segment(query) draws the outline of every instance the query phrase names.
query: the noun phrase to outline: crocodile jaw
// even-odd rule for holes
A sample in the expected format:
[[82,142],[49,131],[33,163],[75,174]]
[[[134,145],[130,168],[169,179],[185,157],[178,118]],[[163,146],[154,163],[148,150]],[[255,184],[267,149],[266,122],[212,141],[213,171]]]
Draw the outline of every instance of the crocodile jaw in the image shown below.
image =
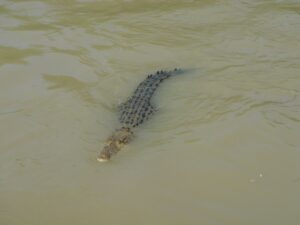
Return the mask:
[[101,162],[105,162],[110,160],[111,155],[115,153],[117,149],[116,150],[116,145],[112,143],[110,143],[106,145],[97,158],[98,161]]
[[108,159],[102,158],[98,157],[97,160],[100,162],[106,162],[110,160]]

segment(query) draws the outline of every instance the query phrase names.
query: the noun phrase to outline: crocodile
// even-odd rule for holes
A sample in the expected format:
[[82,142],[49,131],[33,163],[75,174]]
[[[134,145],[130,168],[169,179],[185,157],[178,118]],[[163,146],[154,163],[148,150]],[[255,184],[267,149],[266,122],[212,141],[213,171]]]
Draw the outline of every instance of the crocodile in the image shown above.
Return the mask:
[[172,75],[181,74],[183,71],[180,69],[175,68],[174,70],[168,71],[157,71],[156,73],[148,75],[146,79],[139,84],[129,99],[118,107],[119,113],[119,121],[122,127],[118,129],[107,139],[104,147],[97,158],[97,160],[102,162],[110,160],[111,156],[115,154],[121,150],[121,148],[131,140],[133,136],[133,130],[144,122],[148,120],[149,118],[156,110],[152,105],[150,101],[159,84]]

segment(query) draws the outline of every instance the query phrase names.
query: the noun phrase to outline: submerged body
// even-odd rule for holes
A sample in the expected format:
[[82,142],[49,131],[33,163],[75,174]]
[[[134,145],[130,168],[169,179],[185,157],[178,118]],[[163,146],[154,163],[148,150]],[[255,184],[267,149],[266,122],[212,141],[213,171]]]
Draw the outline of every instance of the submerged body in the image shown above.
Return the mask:
[[183,71],[176,69],[172,71],[158,71],[154,74],[148,75],[146,79],[138,85],[138,86],[131,97],[119,107],[120,114],[119,118],[122,128],[115,131],[107,140],[104,148],[98,157],[98,161],[106,161],[110,159],[111,155],[115,154],[122,148],[124,144],[128,143],[131,139],[133,134],[132,129],[140,125],[145,121],[149,119],[149,117],[155,110],[150,101],[155,91],[161,82],[172,75],[181,73]]

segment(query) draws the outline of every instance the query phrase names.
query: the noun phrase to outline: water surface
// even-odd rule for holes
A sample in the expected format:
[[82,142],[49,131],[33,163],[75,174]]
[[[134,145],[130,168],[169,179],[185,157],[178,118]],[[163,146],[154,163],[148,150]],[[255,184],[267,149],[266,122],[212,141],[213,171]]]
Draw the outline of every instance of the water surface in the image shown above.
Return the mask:
[[[167,225],[198,224],[213,225],[219,224],[238,225],[300,225],[300,65],[300,2],[295,0],[277,1],[260,0],[184,1],[158,1],[144,0],[118,1],[50,0],[36,1],[2,0],[0,4],[0,225],[75,225],[158,224]],[[153,98],[153,103],[158,110],[151,120],[141,126],[132,142],[109,163],[102,164],[96,161],[96,157],[103,146],[105,139],[118,127],[116,111],[117,105],[126,99],[145,75],[158,69],[173,69],[174,67],[195,68],[192,72],[166,80]]]

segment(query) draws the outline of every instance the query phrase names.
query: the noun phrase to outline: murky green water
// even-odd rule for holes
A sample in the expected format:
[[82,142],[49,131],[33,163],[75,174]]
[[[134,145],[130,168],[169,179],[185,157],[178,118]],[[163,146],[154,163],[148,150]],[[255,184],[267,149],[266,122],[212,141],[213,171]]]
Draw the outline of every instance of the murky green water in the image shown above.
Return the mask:
[[[51,0],[35,1],[1,0],[0,5],[0,225],[115,225],[120,224],[141,225],[184,225],[296,225],[300,224],[300,31],[300,2],[296,0],[276,1],[263,0],[185,1],[155,1],[147,0],[117,1]],[[116,106],[127,98],[147,73],[160,69],[173,69],[174,67],[197,68],[194,72],[170,79],[163,84],[153,100],[159,110],[152,119],[140,127],[133,141],[109,163],[100,163],[95,160],[107,137],[117,128]]]

